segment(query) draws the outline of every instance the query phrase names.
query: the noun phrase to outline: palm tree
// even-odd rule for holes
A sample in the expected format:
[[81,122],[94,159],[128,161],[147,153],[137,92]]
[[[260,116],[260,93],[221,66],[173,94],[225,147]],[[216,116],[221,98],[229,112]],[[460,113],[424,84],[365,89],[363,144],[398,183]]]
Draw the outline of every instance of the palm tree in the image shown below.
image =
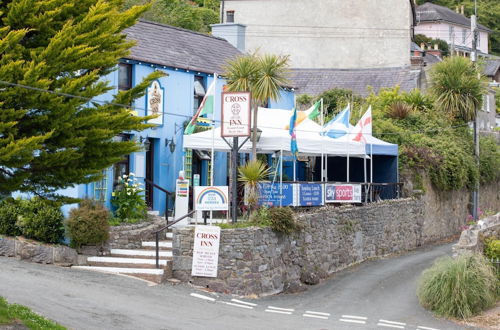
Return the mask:
[[260,56],[253,54],[241,56],[227,63],[224,74],[227,82],[227,90],[233,92],[252,92],[253,127],[252,140],[252,150],[251,159],[255,161],[256,155],[258,107],[264,105],[270,100],[278,100],[282,89],[288,82],[286,76],[288,72],[288,68],[289,56],[266,55]]
[[433,67],[430,74],[431,80],[431,92],[435,97],[435,102],[436,108],[448,113],[452,118],[459,119],[468,122],[474,120],[476,115],[476,109],[479,109],[482,103],[482,97],[486,92],[486,85],[474,63],[467,58],[456,56],[447,58]]
[[254,210],[258,202],[258,183],[264,180],[268,177],[270,173],[270,169],[266,167],[264,163],[259,160],[253,160],[239,167],[239,176],[238,181],[242,182],[245,186],[246,196],[248,202],[250,213]]

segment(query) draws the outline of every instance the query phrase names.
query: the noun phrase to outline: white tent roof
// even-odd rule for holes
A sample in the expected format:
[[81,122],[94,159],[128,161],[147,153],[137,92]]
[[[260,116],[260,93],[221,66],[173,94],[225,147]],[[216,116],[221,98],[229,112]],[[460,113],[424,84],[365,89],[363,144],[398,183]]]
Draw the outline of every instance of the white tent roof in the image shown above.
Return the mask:
[[[352,141],[348,141],[348,138],[331,139],[320,135],[322,126],[307,118],[296,127],[297,143],[300,155],[309,156],[325,154],[343,156],[348,154],[353,157],[365,156],[364,144]],[[283,150],[284,153],[290,154],[290,136],[287,128],[291,115],[291,110],[287,110],[259,108],[258,121],[258,128],[262,130],[261,138],[257,144],[257,153],[272,153]],[[221,137],[221,128],[217,127],[214,131],[210,130],[190,135],[184,135],[183,147],[188,149],[205,150],[211,150],[213,142],[214,150],[219,151],[229,152],[230,148]],[[240,152],[245,153],[251,152],[251,141],[247,141],[242,147]],[[239,141],[242,143],[244,139],[240,137]]]

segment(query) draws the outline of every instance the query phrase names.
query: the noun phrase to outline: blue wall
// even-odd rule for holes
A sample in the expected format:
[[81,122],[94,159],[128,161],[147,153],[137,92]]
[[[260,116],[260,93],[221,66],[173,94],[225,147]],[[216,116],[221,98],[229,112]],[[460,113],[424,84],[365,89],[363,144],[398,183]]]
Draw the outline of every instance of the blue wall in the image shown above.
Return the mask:
[[280,109],[293,109],[295,100],[294,92],[290,90],[283,90],[282,89],[280,98],[276,101],[270,100],[269,104],[269,108]]

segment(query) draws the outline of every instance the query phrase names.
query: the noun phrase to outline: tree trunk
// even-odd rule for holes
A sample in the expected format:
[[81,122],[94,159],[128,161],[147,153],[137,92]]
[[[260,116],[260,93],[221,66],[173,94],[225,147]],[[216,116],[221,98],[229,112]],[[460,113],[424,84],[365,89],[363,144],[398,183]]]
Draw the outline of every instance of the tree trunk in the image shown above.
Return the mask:
[[257,158],[257,153],[256,149],[257,145],[257,128],[258,110],[258,106],[257,102],[254,102],[253,107],[253,112],[254,116],[253,121],[252,136],[251,134],[252,147],[251,160],[256,160]]

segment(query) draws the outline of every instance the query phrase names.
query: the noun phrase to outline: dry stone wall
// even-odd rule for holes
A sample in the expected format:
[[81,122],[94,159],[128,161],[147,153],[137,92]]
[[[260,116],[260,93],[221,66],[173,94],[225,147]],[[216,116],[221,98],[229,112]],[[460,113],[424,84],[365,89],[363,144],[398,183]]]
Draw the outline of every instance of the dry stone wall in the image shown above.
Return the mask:
[[247,228],[222,230],[217,278],[191,277],[191,270],[194,228],[175,229],[173,247],[173,276],[183,281],[190,281],[194,284],[203,286],[219,292],[241,295],[265,295],[283,292],[295,292],[305,289],[305,284],[315,284],[337,271],[370,258],[408,251],[423,244],[424,205],[422,200],[412,199],[388,201],[361,207],[352,207],[348,206],[339,208],[325,207],[298,214],[298,219],[303,225],[303,230],[290,236],[277,233],[268,228],[251,227]]
[[78,258],[77,253],[74,249],[61,245],[50,245],[41,243],[34,241],[21,238],[7,237],[0,237],[0,256],[13,257],[32,262],[46,264],[55,264],[69,266],[74,264],[78,264]]

